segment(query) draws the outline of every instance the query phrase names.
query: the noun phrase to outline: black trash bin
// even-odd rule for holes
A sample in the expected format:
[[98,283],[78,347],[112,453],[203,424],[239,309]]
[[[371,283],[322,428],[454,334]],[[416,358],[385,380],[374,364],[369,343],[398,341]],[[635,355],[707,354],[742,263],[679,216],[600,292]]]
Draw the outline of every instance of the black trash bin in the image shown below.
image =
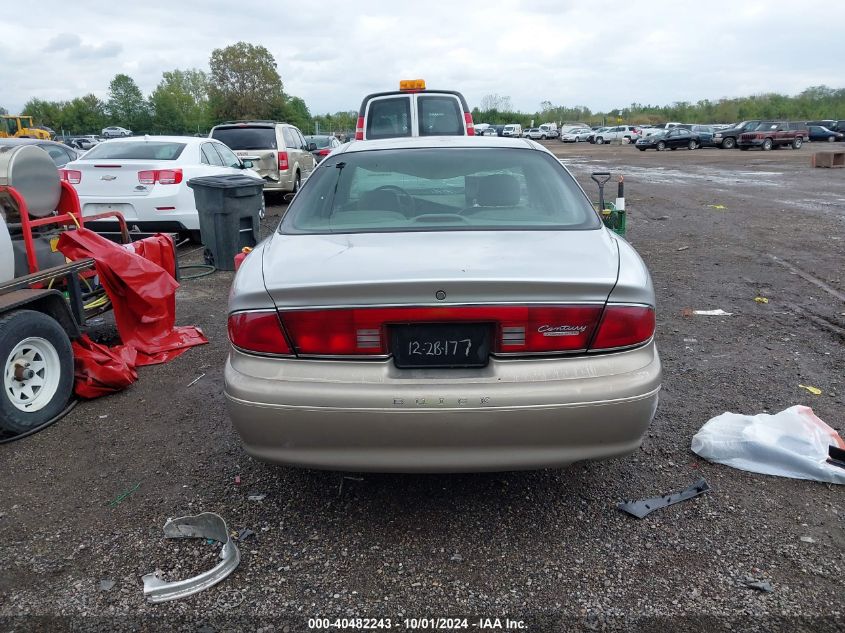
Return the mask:
[[263,180],[240,174],[205,176],[190,179],[187,184],[193,191],[200,224],[201,238],[205,247],[205,261],[219,270],[235,270],[234,258],[245,247],[254,247],[257,243],[259,235],[260,213],[263,207]]

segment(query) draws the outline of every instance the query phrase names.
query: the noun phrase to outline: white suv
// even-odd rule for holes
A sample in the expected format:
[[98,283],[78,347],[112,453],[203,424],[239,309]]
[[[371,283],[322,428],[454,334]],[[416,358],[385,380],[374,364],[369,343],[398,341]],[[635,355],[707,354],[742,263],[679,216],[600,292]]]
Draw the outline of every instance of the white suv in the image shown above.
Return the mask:
[[613,126],[596,133],[594,140],[595,144],[601,144],[615,140],[623,140],[626,142],[634,142],[639,139],[642,133],[640,129],[634,126],[623,125],[621,126]]

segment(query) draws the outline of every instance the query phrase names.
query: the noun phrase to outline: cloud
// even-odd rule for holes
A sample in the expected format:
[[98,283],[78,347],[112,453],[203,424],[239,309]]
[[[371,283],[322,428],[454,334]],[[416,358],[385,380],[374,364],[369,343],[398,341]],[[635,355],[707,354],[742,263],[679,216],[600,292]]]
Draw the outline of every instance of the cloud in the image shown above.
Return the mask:
[[99,58],[104,59],[115,57],[122,52],[123,46],[119,42],[109,41],[96,44],[84,44],[78,35],[71,33],[61,32],[50,38],[44,50],[47,53],[53,53],[66,51],[69,59],[95,59]]
[[[113,75],[126,71],[148,95],[160,81],[162,72],[179,68],[207,68],[211,51],[241,41],[264,45],[274,56],[287,93],[302,97],[313,113],[356,109],[365,93],[394,89],[402,78],[424,78],[429,86],[461,90],[471,105],[478,105],[486,94],[508,95],[517,109],[534,112],[542,101],[606,110],[635,102],[657,104],[745,95],[759,91],[794,93],[819,83],[845,88],[840,61],[845,58],[845,37],[818,37],[834,24],[845,24],[845,2],[802,0],[800,28],[782,16],[795,14],[794,3],[784,0],[711,0],[704,12],[698,4],[673,0],[591,0],[590,4],[573,0],[460,0],[446,19],[438,3],[403,3],[392,0],[372,0],[357,10],[302,11],[300,2],[277,0],[253,11],[245,7],[231,20],[232,0],[204,0],[202,4],[151,0],[141,3],[76,3],[73,24],[103,26],[75,33],[55,23],[33,23],[25,13],[5,16],[0,69],[3,106],[14,110],[31,98],[69,99],[90,92],[103,96]],[[46,15],[63,15],[67,0],[42,0],[39,9]],[[33,52],[32,42],[44,47]]]
[[106,42],[96,45],[82,45],[70,51],[69,56],[74,59],[97,59],[95,58],[105,59],[118,56],[123,51],[123,46],[117,42]]
[[78,48],[81,44],[81,39],[78,35],[70,33],[58,33],[49,40],[46,47],[44,49],[45,52],[55,52],[64,50]]

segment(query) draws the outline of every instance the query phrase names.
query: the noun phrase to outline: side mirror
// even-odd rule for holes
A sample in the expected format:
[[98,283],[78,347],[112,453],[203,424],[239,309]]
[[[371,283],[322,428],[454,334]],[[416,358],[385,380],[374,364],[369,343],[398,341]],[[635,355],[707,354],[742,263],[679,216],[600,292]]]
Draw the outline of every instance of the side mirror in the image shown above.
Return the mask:
[[241,161],[243,169],[247,169],[252,168],[254,164],[252,160],[251,160],[246,159]]
[[309,143],[307,147],[308,151],[316,151],[317,147],[316,143],[312,142],[310,143]]

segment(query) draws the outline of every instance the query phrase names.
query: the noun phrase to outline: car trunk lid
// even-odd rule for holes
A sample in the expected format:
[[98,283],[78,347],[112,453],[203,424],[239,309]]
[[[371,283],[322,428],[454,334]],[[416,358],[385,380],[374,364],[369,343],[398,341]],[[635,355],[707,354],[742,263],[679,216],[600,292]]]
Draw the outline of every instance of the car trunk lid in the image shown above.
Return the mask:
[[585,352],[598,327],[608,295],[618,280],[618,247],[605,230],[580,231],[522,231],[386,233],[380,234],[274,236],[263,255],[265,283],[280,312],[281,321],[296,354],[334,357],[394,355],[399,367],[476,367],[485,365],[490,353],[509,355]]
[[[142,160],[87,159],[81,159],[67,165],[64,169],[80,171],[80,181],[72,184],[80,196],[136,196],[140,197],[149,195],[155,185],[149,184],[142,184],[139,178],[139,172],[165,169],[169,166],[163,167],[161,162],[154,162]],[[176,169],[175,165],[170,169]]]
[[279,309],[326,306],[535,303],[600,303],[605,301],[617,280],[618,268],[617,246],[607,232],[601,229],[578,231],[467,231],[345,234],[329,235],[275,235],[265,248],[263,266],[265,285]]

